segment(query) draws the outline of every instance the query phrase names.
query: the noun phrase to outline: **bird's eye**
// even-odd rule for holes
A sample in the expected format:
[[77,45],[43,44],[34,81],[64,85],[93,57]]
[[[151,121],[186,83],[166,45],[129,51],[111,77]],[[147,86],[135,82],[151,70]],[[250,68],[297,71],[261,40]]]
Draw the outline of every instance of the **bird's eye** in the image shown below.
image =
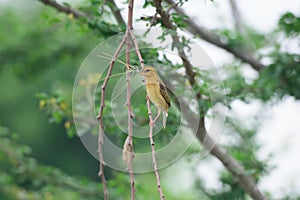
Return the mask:
[[146,73],[151,71],[148,69],[145,70]]

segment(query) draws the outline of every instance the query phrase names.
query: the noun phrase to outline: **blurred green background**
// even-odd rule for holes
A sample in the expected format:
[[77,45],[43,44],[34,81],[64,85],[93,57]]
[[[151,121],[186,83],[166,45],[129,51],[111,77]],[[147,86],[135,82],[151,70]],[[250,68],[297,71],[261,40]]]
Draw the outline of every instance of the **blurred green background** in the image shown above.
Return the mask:
[[21,134],[19,140],[23,143],[31,146],[33,151],[33,156],[43,163],[58,166],[72,174],[82,174],[93,178],[97,170],[97,161],[89,155],[77,137],[70,138],[65,134],[60,134],[65,131],[63,125],[50,124],[49,120],[45,114],[39,110],[39,99],[35,96],[39,92],[57,90],[63,87],[72,88],[76,72],[85,56],[99,40],[91,35],[87,37],[77,31],[78,27],[72,23],[67,24],[64,22],[52,24],[44,17],[52,12],[41,5],[31,6],[25,4],[20,5],[13,9],[1,7],[0,36],[0,55],[1,59],[0,78],[2,83],[0,86],[1,95],[0,102],[0,111],[1,109],[0,121],[2,126],[10,127],[11,131]]

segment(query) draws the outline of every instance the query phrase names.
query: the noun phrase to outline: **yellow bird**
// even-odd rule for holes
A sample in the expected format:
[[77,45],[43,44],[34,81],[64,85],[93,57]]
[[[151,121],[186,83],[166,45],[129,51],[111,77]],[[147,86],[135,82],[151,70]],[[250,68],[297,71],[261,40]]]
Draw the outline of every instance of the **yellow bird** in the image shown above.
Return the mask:
[[164,84],[160,78],[155,68],[151,66],[146,66],[140,73],[144,78],[145,76],[145,81],[147,94],[151,101],[158,109],[158,113],[156,117],[154,119],[152,123],[153,123],[153,125],[163,111],[163,126],[165,129],[166,125],[166,119],[168,115],[168,108],[171,106],[170,101],[169,94],[168,96],[167,90]]

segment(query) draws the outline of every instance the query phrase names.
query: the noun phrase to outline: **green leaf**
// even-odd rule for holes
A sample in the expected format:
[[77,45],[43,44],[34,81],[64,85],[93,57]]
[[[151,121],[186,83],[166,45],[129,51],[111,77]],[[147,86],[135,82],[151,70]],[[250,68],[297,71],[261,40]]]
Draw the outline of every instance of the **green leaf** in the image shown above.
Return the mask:
[[54,120],[54,122],[59,123],[61,123],[63,119],[63,115],[62,112],[58,111],[54,111],[52,114],[52,116]]

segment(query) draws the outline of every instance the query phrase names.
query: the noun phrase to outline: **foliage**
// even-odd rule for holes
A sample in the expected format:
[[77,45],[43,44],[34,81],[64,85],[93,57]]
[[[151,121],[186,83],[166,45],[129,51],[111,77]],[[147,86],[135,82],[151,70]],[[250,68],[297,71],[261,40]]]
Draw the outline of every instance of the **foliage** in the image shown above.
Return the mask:
[[287,36],[291,37],[295,37],[299,36],[300,28],[300,17],[299,17],[294,14],[290,12],[288,12],[281,16],[281,18],[279,20],[279,28],[283,30]]
[[[258,35],[251,40],[255,42],[255,49],[272,49],[267,54],[265,53],[260,56],[268,58],[271,62],[268,66],[260,72],[258,78],[250,81],[247,81],[245,76],[242,73],[240,66],[229,66],[228,71],[229,76],[225,81],[228,85],[228,89],[229,91],[228,96],[234,99],[238,96],[240,99],[248,101],[251,99],[256,98],[263,100],[265,102],[273,98],[280,99],[287,95],[293,96],[298,100],[300,97],[299,89],[300,83],[298,78],[300,74],[299,67],[300,54],[297,50],[292,52],[285,47],[289,45],[293,42],[300,44],[299,35],[299,29],[297,25],[300,19],[291,13],[285,13],[279,20],[277,30],[270,34],[272,39],[268,41],[263,37]],[[227,42],[233,47],[244,43],[242,38],[237,38],[232,42]],[[279,41],[274,43],[274,41]]]
[[[1,92],[0,105],[1,114],[0,117],[0,124],[8,127],[12,130],[20,133],[20,140],[32,148],[34,157],[44,163],[57,166],[64,170],[68,171],[72,175],[79,174],[90,177],[95,179],[96,169],[95,163],[97,162],[81,149],[82,145],[78,139],[68,140],[62,126],[58,125],[49,124],[45,115],[39,111],[39,103],[36,94],[45,91],[69,91],[65,95],[69,94],[77,67],[82,60],[84,55],[92,48],[98,39],[89,33],[84,33],[90,37],[86,38],[79,31],[74,19],[68,27],[64,25],[70,20],[63,15],[60,15],[65,21],[50,23],[40,16],[46,13],[52,16],[55,12],[37,7],[29,8],[24,7],[13,10],[1,6],[1,27],[6,27],[0,30],[1,40],[0,54],[1,60],[0,75],[2,83],[0,87]],[[70,106],[71,99],[64,99],[65,102]],[[78,159],[86,164],[77,164]],[[61,93],[57,92],[55,97]],[[74,32],[69,35],[69,31]],[[65,104],[61,104],[61,109]],[[57,134],[63,132],[63,134]]]
[[70,94],[68,94],[68,91],[63,91],[59,90],[54,92],[52,96],[47,95],[49,94],[43,93],[37,93],[36,96],[40,99],[39,102],[39,108],[44,111],[49,115],[50,115],[49,119],[49,123],[55,123],[59,124],[63,122],[64,122],[64,126],[66,130],[69,137],[73,137],[75,134],[75,128],[76,127],[72,126],[73,122],[73,118],[70,106],[71,108]]
[[[33,153],[27,145],[20,145],[18,138],[30,138],[25,130],[19,135],[11,132],[6,128],[0,126],[0,185],[0,199],[99,199],[101,195],[101,185],[85,177],[66,174],[62,169],[69,165],[73,167],[74,163],[63,162],[58,168],[43,164],[34,158],[39,151],[56,159],[57,155],[50,151],[54,147],[43,146],[51,137],[62,138],[63,127],[72,142],[76,140],[71,105],[71,89],[75,73],[83,57],[95,43],[113,35],[124,29],[122,25],[113,23],[113,17],[107,7],[103,5],[103,1],[89,0],[77,6],[79,10],[88,14],[93,18],[75,20],[73,15],[59,14],[51,9],[34,10],[29,17],[24,19],[13,11],[5,11],[0,14],[1,20],[0,40],[1,44],[0,50],[1,64],[0,73],[8,76],[7,80],[14,79],[20,81],[18,89],[8,86],[4,94],[14,93],[14,98],[22,99],[13,104],[18,110],[22,110],[26,102],[33,101],[37,107],[30,107],[30,111],[39,109],[47,115],[51,126],[44,125],[30,136],[38,138],[40,145]],[[291,12],[287,12],[279,20],[277,29],[271,32],[269,38],[253,29],[246,28],[246,36],[234,30],[224,29],[214,30],[224,44],[231,48],[238,49],[242,52],[251,52],[255,49],[258,58],[267,58],[270,62],[266,68],[259,72],[255,72],[256,78],[249,78],[245,72],[249,67],[236,60],[224,66],[224,78],[225,88],[228,97],[226,102],[218,100],[220,104],[230,107],[231,102],[238,99],[247,102],[257,99],[266,102],[273,100],[279,100],[288,95],[300,99],[300,71],[299,64],[300,56],[299,52],[285,50],[286,41],[294,41],[299,44],[300,18]],[[255,122],[255,127],[245,128],[244,123],[233,117],[229,117],[226,123],[226,134],[235,142],[222,145],[245,167],[246,171],[257,181],[272,169],[268,160],[261,161],[257,157],[257,152],[260,147],[256,144],[255,139],[259,122]],[[197,180],[197,187],[190,189],[202,194],[196,195],[192,192],[178,195],[174,191],[166,190],[169,199],[195,199],[200,197],[204,199],[249,199],[245,192],[227,171],[221,170],[220,179],[223,188],[219,190],[210,190],[201,180]],[[208,82],[214,79],[208,73],[200,71],[193,67],[196,74],[196,80],[197,84],[193,86],[195,92],[203,97],[197,103],[203,113],[208,113],[214,106],[209,98]],[[167,71],[184,71],[182,64],[174,63],[161,53],[162,49],[142,50],[143,58],[148,62],[163,66],[162,75],[169,77],[175,74]],[[130,188],[128,175],[108,169],[108,182],[110,189],[110,194],[113,199],[123,199],[128,196]],[[178,125],[178,120],[180,116],[176,110],[176,97],[172,96],[172,109],[170,109],[167,128],[155,136],[157,148],[161,148],[174,138]],[[116,144],[121,147],[125,138],[123,132],[117,128],[111,113],[111,104],[107,103],[104,113],[105,117],[104,121],[109,138]],[[138,199],[153,199],[155,189],[155,181],[153,177],[147,174],[136,176],[137,181]],[[145,90],[139,90],[133,96],[133,111],[137,117],[136,123],[140,125],[148,125],[148,117],[144,99],[136,97],[145,96]],[[185,20],[189,18],[178,14],[169,9],[171,19],[176,28],[182,30],[187,27]],[[149,141],[145,139],[134,139],[136,151],[141,152],[149,151]],[[4,112],[1,123],[24,123],[22,119],[16,118],[14,113]],[[172,49],[189,50],[190,40],[184,37],[179,37],[180,43],[173,44]],[[168,35],[174,36],[175,31],[162,28],[164,33],[159,38],[163,43]],[[1,108],[5,108],[13,98],[5,94],[0,103],[4,102]],[[83,85],[87,87],[96,79],[91,77],[85,80],[81,80]],[[145,0],[143,8],[154,7],[153,1]],[[124,66],[117,65],[114,72],[116,74],[124,72]],[[86,167],[95,163],[77,162],[83,158],[77,158],[76,164]],[[28,113],[28,121],[43,120]],[[97,135],[97,125],[89,124],[89,128]],[[189,150],[186,156],[197,156],[197,151]],[[117,82],[118,78],[113,78],[107,87],[112,87]],[[132,65],[138,65],[138,60],[136,56],[132,56]],[[29,89],[21,85],[32,82],[33,86]],[[98,90],[95,101],[99,102],[101,95]],[[162,26],[162,22],[158,18],[156,26]],[[180,1],[178,6],[182,6],[186,1]],[[96,172],[91,172],[95,180]],[[63,160],[68,157],[61,154]],[[100,79],[98,86],[104,81]],[[64,146],[70,145],[65,141]],[[265,49],[272,49],[266,53]],[[124,56],[119,59],[124,61]],[[172,84],[178,84],[175,80]],[[78,143],[76,147],[82,146]]]
[[[40,12],[36,11],[33,11],[33,15],[28,18],[21,18],[16,14],[10,11],[1,13],[1,18],[7,20],[1,20],[0,26],[3,27],[0,33],[0,43],[1,41],[0,55],[2,59],[0,70],[8,70],[12,71],[17,75],[23,78],[28,79],[40,74],[40,72],[53,68],[57,65],[57,60],[61,61],[60,65],[66,67],[73,58],[71,55],[77,55],[81,52],[81,48],[84,48],[86,40],[82,40],[82,38],[79,34],[75,34],[70,38],[67,32],[60,28],[64,25],[56,22],[56,25],[45,26],[45,21],[40,19],[35,22],[37,23],[31,23],[34,18],[39,19]],[[77,28],[75,24],[69,27],[69,30],[76,30]],[[11,32],[15,33],[13,40],[11,37]],[[38,49],[38,51],[31,51],[34,49]],[[14,24],[13,28],[10,24]],[[69,55],[65,53],[69,51]]]
[[71,176],[54,167],[40,164],[38,161],[30,156],[31,152],[31,147],[24,145],[17,144],[18,134],[10,132],[6,127],[0,127],[0,161],[1,165],[0,182],[2,186],[0,190],[3,196],[1,199],[26,199],[30,200],[39,199],[62,199],[60,198],[69,199],[99,199],[101,196],[99,192],[102,189],[99,184],[95,183],[88,179],[83,177],[77,177]]
[[[255,136],[257,131],[255,127],[251,127],[247,128],[240,126],[241,122],[239,119],[232,117],[227,119],[225,135],[229,141],[226,146],[226,149],[245,167],[247,173],[251,175],[255,179],[256,183],[260,181],[258,180],[269,172],[270,168],[266,163],[268,163],[268,160],[259,160],[257,157],[257,152],[260,147],[256,144],[255,140]],[[222,199],[228,199],[226,200],[234,199],[245,200],[248,198],[246,193],[228,172],[229,171],[222,170],[220,177],[220,181],[222,182],[222,189],[218,191],[207,191],[207,194],[211,197],[209,198],[215,200]],[[259,124],[258,119],[252,124]],[[231,143],[230,141],[235,141]]]

